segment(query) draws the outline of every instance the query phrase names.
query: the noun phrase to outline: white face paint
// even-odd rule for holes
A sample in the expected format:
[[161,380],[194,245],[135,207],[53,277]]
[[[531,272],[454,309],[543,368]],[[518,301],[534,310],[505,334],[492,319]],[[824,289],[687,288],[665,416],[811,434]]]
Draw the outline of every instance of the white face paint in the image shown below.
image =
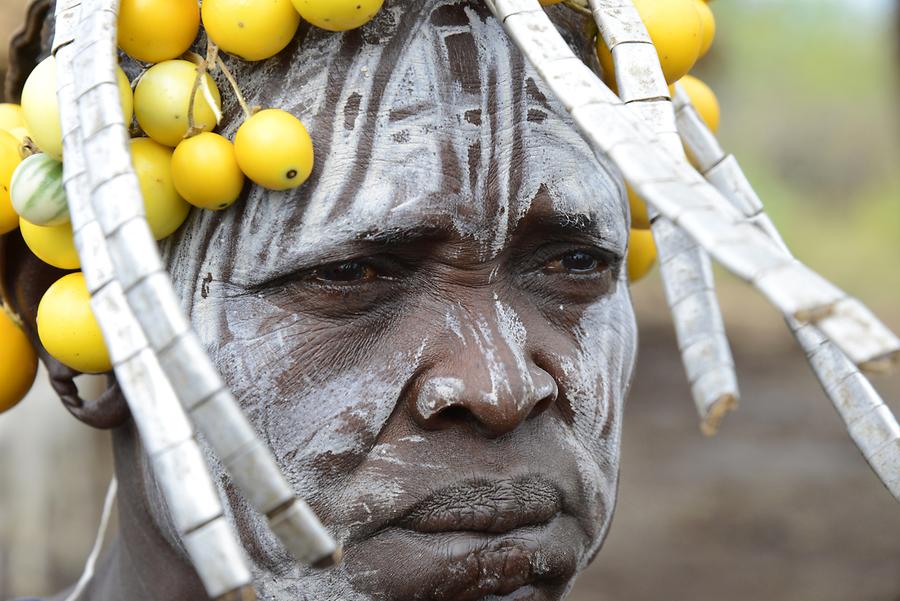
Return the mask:
[[[317,145],[315,177],[297,192],[273,193],[254,188],[246,199],[225,213],[196,213],[165,251],[173,277],[198,332],[261,437],[266,440],[295,490],[307,499],[346,548],[347,562],[333,571],[317,572],[295,566],[259,517],[234,493],[220,469],[216,475],[254,564],[257,589],[265,599],[478,599],[521,585],[541,599],[559,598],[602,542],[614,504],[621,411],[634,364],[635,326],[626,284],[617,267],[627,243],[627,216],[621,182],[598,161],[493,18],[475,1],[388,2],[377,22],[365,30],[341,35],[310,30],[300,47],[271,62],[238,69],[250,103],[290,109],[306,123]],[[446,532],[447,523],[509,522],[511,515],[536,515],[534,523],[471,541]],[[410,517],[431,497],[463,485],[473,501],[419,521]],[[507,488],[525,509],[506,512]],[[471,574],[474,556],[484,572]]]

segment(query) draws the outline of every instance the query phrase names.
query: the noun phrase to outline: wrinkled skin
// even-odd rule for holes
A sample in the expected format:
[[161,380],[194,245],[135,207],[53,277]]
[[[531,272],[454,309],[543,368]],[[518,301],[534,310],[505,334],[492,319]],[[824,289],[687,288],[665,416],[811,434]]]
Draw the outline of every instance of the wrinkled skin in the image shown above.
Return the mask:
[[[476,1],[388,2],[378,20],[362,31],[341,35],[309,30],[302,44],[262,67],[239,67],[251,103],[278,106],[302,117],[316,141],[316,174],[300,191],[272,193],[253,188],[242,203],[223,213],[198,212],[164,247],[164,256],[195,327],[246,413],[291,482],[345,547],[345,562],[333,570],[318,571],[295,565],[211,456],[214,477],[251,558],[256,589],[263,599],[392,600],[560,599],[602,544],[615,503],[621,415],[635,360],[636,330],[624,270],[628,215],[619,178],[595,159],[566,116],[490,14]],[[202,599],[130,421],[114,432],[123,530],[88,596],[94,599]]]

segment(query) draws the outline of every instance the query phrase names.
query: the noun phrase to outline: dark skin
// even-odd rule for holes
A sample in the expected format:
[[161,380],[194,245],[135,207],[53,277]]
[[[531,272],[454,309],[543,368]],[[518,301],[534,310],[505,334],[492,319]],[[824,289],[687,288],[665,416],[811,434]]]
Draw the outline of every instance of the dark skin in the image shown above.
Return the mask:
[[[240,204],[224,214],[197,213],[163,249],[169,271],[200,336],[260,436],[267,442],[294,489],[306,499],[346,550],[343,566],[323,571],[296,566],[234,489],[218,463],[211,468],[253,565],[254,583],[262,599],[397,600],[560,599],[603,542],[615,502],[621,412],[634,364],[635,326],[623,268],[629,220],[620,182],[598,163],[557,106],[547,100],[522,59],[479,5],[433,0],[405,13],[390,1],[384,13],[398,20],[372,25],[372,39],[361,45],[348,36],[335,51],[334,36],[310,33],[297,80],[313,80],[319,56],[353,62],[348,79],[323,86],[322,104],[309,94],[295,110],[308,125],[316,143],[317,175],[298,194],[275,195],[253,188]],[[121,529],[86,599],[205,599],[160,497],[121,397],[114,385],[99,403],[82,403],[76,415],[90,425],[113,427]],[[13,243],[5,258],[15,307],[34,329],[33,315],[43,289],[58,276]],[[417,74],[430,53],[453,74],[413,89],[393,77],[408,63]],[[260,86],[258,92],[290,109],[291,82],[279,92]],[[359,67],[373,52],[394,70]],[[345,134],[330,136],[327,123],[343,124]],[[460,35],[471,21],[471,42]]]

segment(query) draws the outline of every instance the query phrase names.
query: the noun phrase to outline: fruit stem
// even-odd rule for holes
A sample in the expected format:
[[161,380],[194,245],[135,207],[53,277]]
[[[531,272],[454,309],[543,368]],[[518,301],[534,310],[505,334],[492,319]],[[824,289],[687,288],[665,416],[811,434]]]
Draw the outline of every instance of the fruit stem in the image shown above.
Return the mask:
[[247,104],[245,99],[242,94],[238,84],[235,78],[224,62],[221,56],[216,56],[216,64],[222,71],[230,85],[244,114],[246,120],[253,115],[253,112]]
[[6,304],[5,300],[0,300],[0,313],[4,313],[18,328],[25,332],[25,327],[24,320],[17,314],[13,311],[11,307]]
[[194,109],[196,95],[201,83],[205,79],[204,76],[207,73],[205,61],[201,59],[197,65],[197,73],[190,94],[188,108],[188,128],[182,139],[187,139],[202,132],[195,126]]
[[567,7],[583,15],[590,16],[594,15],[590,9],[583,0],[563,0],[562,4]]
[[188,128],[182,139],[189,138],[202,132],[202,128],[197,128],[195,123],[194,112],[195,101],[198,90],[202,90],[205,101],[214,114],[217,125],[222,121],[222,114],[213,97],[206,76],[209,71],[209,65],[214,65],[218,55],[218,47],[208,39],[207,44],[207,56],[205,60],[194,52],[185,53],[184,58],[197,65],[197,73],[190,93],[188,112]]
[[37,154],[41,153],[41,151],[34,141],[29,137],[25,136],[19,148],[19,152],[20,156],[23,160],[28,157]]

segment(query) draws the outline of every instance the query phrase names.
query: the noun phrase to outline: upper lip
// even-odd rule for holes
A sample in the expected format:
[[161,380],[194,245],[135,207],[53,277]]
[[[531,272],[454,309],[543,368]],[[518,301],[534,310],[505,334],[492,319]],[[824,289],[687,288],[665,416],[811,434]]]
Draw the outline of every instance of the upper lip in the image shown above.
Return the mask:
[[396,526],[423,533],[458,532],[463,531],[501,534],[520,528],[548,523],[562,511],[562,497],[557,487],[543,478],[532,476],[512,480],[470,481],[455,484],[439,490],[413,506]]

